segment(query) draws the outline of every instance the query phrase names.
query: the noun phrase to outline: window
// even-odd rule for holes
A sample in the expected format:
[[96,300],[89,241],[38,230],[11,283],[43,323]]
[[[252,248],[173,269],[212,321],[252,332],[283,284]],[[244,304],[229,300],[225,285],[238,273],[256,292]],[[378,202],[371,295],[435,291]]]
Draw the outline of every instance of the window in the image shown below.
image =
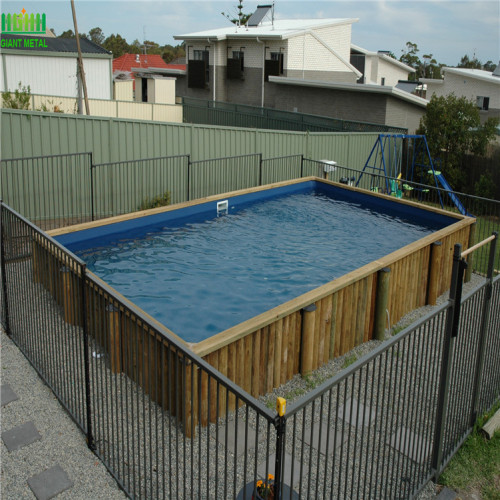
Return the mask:
[[194,54],[193,59],[196,60],[202,60],[208,63],[209,59],[209,52],[206,50],[193,50]]
[[241,51],[232,51],[232,57],[227,59],[227,79],[244,79],[244,53]]
[[284,72],[284,54],[280,52],[271,52],[271,59],[265,61],[265,81],[268,81],[269,76],[281,76]]
[[479,96],[477,98],[477,106],[479,109],[487,111],[489,108],[489,97]]
[[384,86],[385,86],[385,77],[382,77],[381,80],[381,85]]
[[193,59],[188,60],[188,88],[206,88],[206,84],[208,84],[210,79],[209,64],[209,50],[193,50]]

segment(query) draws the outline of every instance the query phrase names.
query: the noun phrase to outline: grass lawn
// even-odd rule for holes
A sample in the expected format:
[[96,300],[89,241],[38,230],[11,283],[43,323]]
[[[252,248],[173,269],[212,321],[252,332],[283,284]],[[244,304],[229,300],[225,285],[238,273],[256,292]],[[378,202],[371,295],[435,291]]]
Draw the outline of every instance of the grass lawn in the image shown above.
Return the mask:
[[500,431],[497,431],[494,437],[489,442],[480,431],[488,417],[492,416],[500,406],[498,403],[487,415],[478,420],[472,432],[461,448],[450,462],[439,479],[439,483],[457,492],[459,496],[472,495],[483,500],[500,500]]

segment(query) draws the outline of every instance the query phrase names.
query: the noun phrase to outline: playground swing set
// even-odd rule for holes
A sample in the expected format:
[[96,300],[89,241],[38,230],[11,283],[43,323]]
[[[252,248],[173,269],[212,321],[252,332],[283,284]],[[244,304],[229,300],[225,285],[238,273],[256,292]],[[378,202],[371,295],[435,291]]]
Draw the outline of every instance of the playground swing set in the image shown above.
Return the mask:
[[447,194],[453,203],[462,215],[470,215],[441,172],[434,167],[440,160],[432,159],[425,135],[391,134],[379,134],[355,186],[358,186],[364,175],[370,175],[370,189],[375,192],[380,192],[401,198],[405,192],[410,193],[422,200],[429,189],[413,187],[410,183],[415,182],[421,185],[428,184],[429,176],[433,177],[432,181],[438,189],[439,204],[444,207],[440,186]]

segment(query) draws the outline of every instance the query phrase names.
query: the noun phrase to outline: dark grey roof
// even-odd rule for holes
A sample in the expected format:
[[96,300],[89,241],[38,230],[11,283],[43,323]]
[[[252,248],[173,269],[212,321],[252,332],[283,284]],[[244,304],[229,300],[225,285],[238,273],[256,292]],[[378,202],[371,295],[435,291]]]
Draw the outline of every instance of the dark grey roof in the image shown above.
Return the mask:
[[271,9],[272,9],[272,5],[258,5],[256,10],[247,21],[248,26],[258,26],[260,23]]
[[[21,40],[20,46],[16,47],[2,47],[2,51],[17,50],[28,52],[36,51],[39,52],[52,52],[77,53],[76,38],[62,38],[30,36],[23,35],[3,34],[1,36],[1,40]],[[81,38],[80,43],[82,53],[87,54],[97,54],[109,55],[113,54],[100,46],[89,40]],[[47,47],[40,47],[42,46],[32,47],[24,46],[24,40],[30,40],[33,39],[42,40]]]
[[421,84],[417,81],[418,82],[402,81],[398,81],[398,83],[395,87],[399,89],[409,93],[413,93],[417,87],[417,86]]

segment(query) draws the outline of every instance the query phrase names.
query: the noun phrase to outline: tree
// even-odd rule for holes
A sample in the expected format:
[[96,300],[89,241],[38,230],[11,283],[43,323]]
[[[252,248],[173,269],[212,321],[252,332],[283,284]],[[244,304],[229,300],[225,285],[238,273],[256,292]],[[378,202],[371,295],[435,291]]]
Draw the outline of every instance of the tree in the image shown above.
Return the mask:
[[162,57],[166,63],[168,63],[176,59],[180,58],[185,57],[185,52],[184,43],[176,46],[168,45],[168,44],[163,47]]
[[495,71],[497,65],[490,60],[488,60],[483,66],[483,70],[491,72]]
[[253,14],[247,14],[243,13],[243,0],[239,0],[239,2],[237,6],[236,7],[237,11],[236,12],[236,16],[231,19],[231,15],[226,13],[222,12],[222,16],[223,15],[229,19],[232,23],[241,25],[245,25],[248,20],[251,16]]
[[129,53],[137,54],[141,54],[142,52],[142,45],[138,39],[135,39],[129,47]]
[[485,154],[488,143],[494,139],[499,122],[499,118],[490,118],[481,126],[479,112],[475,101],[452,95],[437,97],[433,95],[427,107],[425,115],[421,119],[417,134],[426,135],[430,152],[432,157],[441,160],[441,168],[455,190],[463,190],[466,176],[463,170],[463,159],[465,154],[469,153],[481,156]]
[[416,44],[409,41],[406,44],[406,48],[402,50],[403,54],[401,55],[399,60],[405,64],[415,69],[416,71],[415,73],[410,75],[409,78],[411,80],[418,80],[418,71],[421,65],[421,62],[417,54],[419,50]]
[[106,38],[102,45],[105,49],[113,53],[113,58],[117,58],[124,54],[129,53],[130,47],[124,38],[123,38],[118,34],[113,34]]
[[67,30],[62,33],[61,32],[60,38],[75,38],[75,34],[74,34],[73,30],[69,29],[70,30]]
[[148,54],[162,55],[162,48],[155,42],[147,40],[145,40],[143,46],[145,47],[147,55]]
[[421,69],[421,76],[424,78],[438,79],[441,78],[441,68],[443,65],[438,64],[436,60],[432,54],[427,54],[422,56],[424,60],[423,67]]
[[460,62],[457,67],[464,68],[476,69],[480,69],[483,67],[482,66],[481,62],[477,59],[475,54],[471,60],[467,54],[461,58]]
[[101,28],[97,27],[96,27],[89,30],[88,37],[91,41],[99,45],[103,44],[105,40],[105,37],[103,32]]

